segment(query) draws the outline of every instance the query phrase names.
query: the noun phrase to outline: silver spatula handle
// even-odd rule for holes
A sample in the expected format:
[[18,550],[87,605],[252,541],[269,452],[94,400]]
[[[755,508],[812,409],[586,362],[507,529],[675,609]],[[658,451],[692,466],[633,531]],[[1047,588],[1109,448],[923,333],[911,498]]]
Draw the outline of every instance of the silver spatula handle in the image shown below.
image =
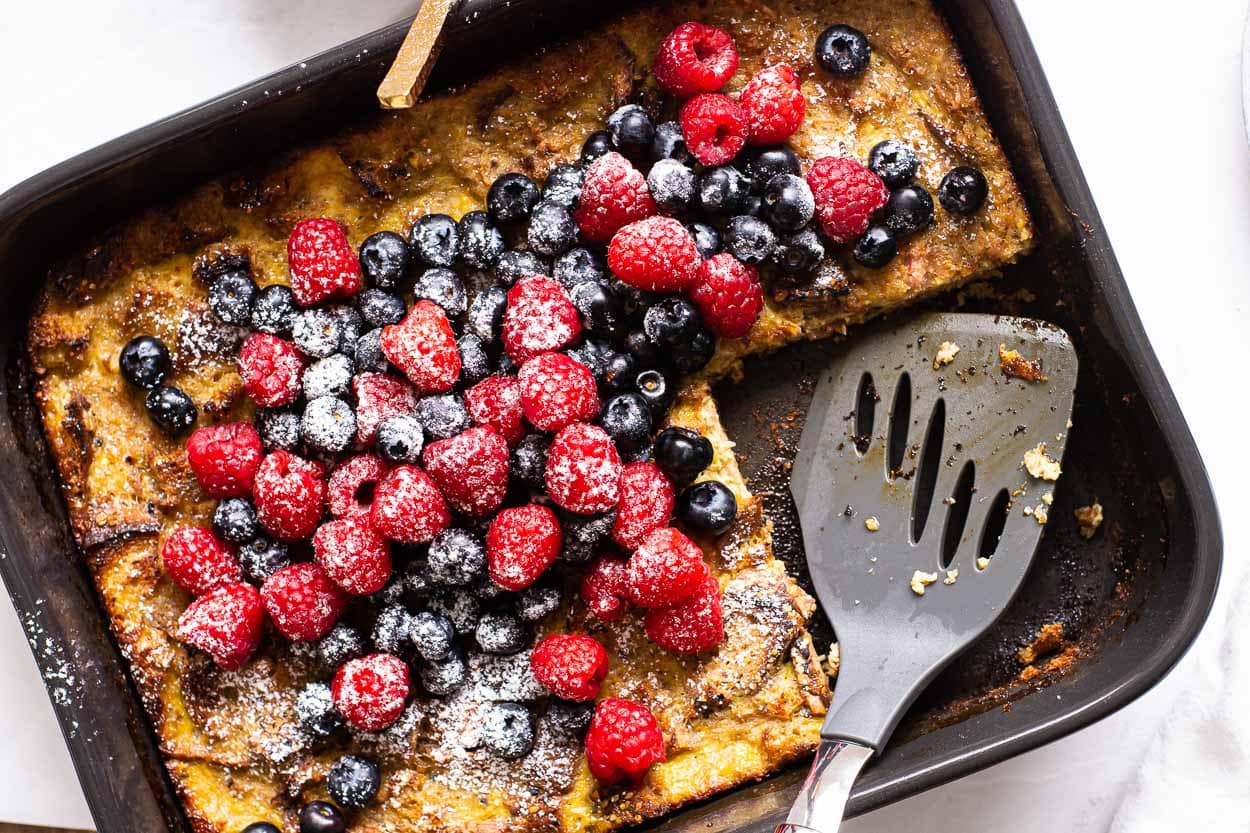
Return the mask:
[[874,754],[872,748],[847,741],[826,739],[821,742],[808,775],[786,821],[777,827],[775,833],[835,833],[840,826],[852,787],[863,766]]

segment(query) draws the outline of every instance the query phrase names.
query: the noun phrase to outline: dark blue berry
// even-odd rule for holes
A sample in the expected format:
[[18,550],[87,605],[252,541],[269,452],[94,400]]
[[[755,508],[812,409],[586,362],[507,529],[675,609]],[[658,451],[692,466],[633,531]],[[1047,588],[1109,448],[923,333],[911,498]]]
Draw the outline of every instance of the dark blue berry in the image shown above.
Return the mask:
[[750,195],[751,181],[734,167],[730,166],[713,167],[705,171],[699,181],[699,201],[702,208],[706,213],[714,217],[726,217],[742,213]]
[[509,224],[526,219],[539,201],[539,191],[533,180],[522,174],[513,172],[503,174],[496,179],[488,191],[486,200],[487,210],[491,218],[499,224]]
[[262,410],[257,421],[257,427],[265,450],[293,450],[302,442],[302,431],[300,415],[290,411],[274,409]]
[[758,264],[768,259],[776,245],[776,234],[767,223],[753,216],[741,215],[732,218],[725,230],[724,239],[726,250],[743,263]]
[[568,563],[579,564],[588,562],[598,553],[602,544],[607,540],[615,523],[616,514],[614,510],[603,514],[587,516],[561,512],[560,517],[563,545],[560,558]]
[[570,210],[575,209],[579,201],[584,175],[582,170],[576,166],[564,164],[555,166],[549,174],[542,190],[542,200],[552,202],[561,205]]
[[722,239],[720,234],[713,226],[700,222],[690,223],[689,230],[694,240],[697,251],[702,259],[709,259],[722,250]]
[[666,349],[671,349],[689,340],[701,328],[701,318],[694,304],[687,300],[675,296],[666,298],[647,309],[643,319],[643,329],[650,343],[661,353]]
[[902,237],[917,233],[925,228],[932,222],[934,214],[934,205],[931,195],[920,185],[906,185],[892,191],[886,207],[885,225],[897,236]]
[[946,210],[952,213],[964,215],[975,213],[984,203],[988,193],[988,183],[980,170],[967,166],[961,166],[953,169],[944,176],[940,184],[938,192],[939,201]]
[[449,318],[455,318],[463,314],[467,308],[467,297],[463,283],[457,273],[447,268],[438,267],[424,271],[415,281],[413,289],[414,300],[429,300],[442,307]]
[[370,637],[375,650],[385,653],[398,654],[409,640],[412,615],[403,605],[396,603],[382,608],[374,622]]
[[605,273],[604,266],[598,255],[585,247],[577,247],[568,250],[555,259],[552,274],[553,278],[567,289],[586,281],[603,282]]
[[158,385],[149,391],[145,400],[145,407],[152,421],[164,432],[171,435],[176,435],[188,429],[196,422],[198,411],[192,399],[180,389],[174,386]]
[[703,369],[711,360],[715,351],[715,338],[711,331],[701,327],[686,341],[673,347],[670,358],[673,365],[678,371],[687,374],[693,373]]
[[243,828],[242,833],[283,833],[278,827],[268,822],[254,822]]
[[647,176],[648,188],[655,202],[664,213],[675,215],[684,215],[695,207],[699,199],[699,181],[695,173],[688,167],[673,159],[662,159],[654,164]]
[[250,500],[242,497],[226,498],[217,504],[213,514],[212,523],[213,528],[221,538],[231,543],[242,544],[250,541],[260,534],[260,528],[255,509]]
[[561,601],[561,592],[559,587],[545,584],[534,584],[525,588],[518,594],[516,604],[516,614],[522,621],[531,623],[540,621],[559,608]]
[[595,703],[576,703],[552,698],[543,719],[544,726],[549,727],[555,735],[566,740],[580,742],[588,730],[594,711]]
[[322,396],[308,402],[303,413],[301,427],[305,441],[314,448],[326,452],[336,453],[346,450],[356,437],[356,419],[350,405],[342,399],[332,396]]
[[690,483],[712,463],[714,451],[710,441],[693,430],[679,427],[669,427],[660,432],[653,445],[652,459],[678,486]]
[[480,730],[481,742],[485,749],[495,756],[504,760],[517,760],[526,756],[533,747],[535,738],[535,722],[532,713],[520,704],[504,702],[491,705],[484,714]]
[[279,570],[291,564],[291,559],[286,545],[261,534],[239,548],[239,560],[245,577],[256,583],[262,583]]
[[646,292],[630,285],[613,276],[609,281],[609,287],[618,298],[628,321],[632,324],[640,324],[645,313],[651,306],[660,301],[662,296]]
[[292,339],[296,347],[305,355],[316,358],[323,358],[337,351],[342,341],[342,329],[338,317],[328,309],[315,308],[305,310],[297,316],[292,329]]
[[467,634],[475,629],[481,613],[481,603],[474,593],[464,589],[454,589],[439,593],[429,598],[428,605],[430,610],[445,616],[450,620],[458,633]]
[[638,359],[631,353],[626,351],[614,353],[608,363],[602,380],[604,388],[609,391],[621,391],[629,389],[632,385],[639,368]]
[[429,694],[438,697],[444,697],[462,686],[467,678],[468,670],[463,656],[458,651],[454,651],[443,660],[430,662],[419,669],[418,676],[421,684]]
[[119,356],[119,369],[124,379],[137,387],[149,389],[161,383],[168,373],[171,365],[170,354],[162,341],[152,336],[142,335],[130,340],[122,349]]
[[529,640],[529,632],[525,625],[513,614],[503,612],[494,611],[483,613],[478,622],[474,632],[474,637],[479,648],[486,653],[503,655],[514,654],[528,646]]
[[341,353],[335,353],[310,365],[305,369],[302,379],[302,387],[305,398],[310,400],[323,396],[341,396],[346,394],[349,389],[356,365],[351,358]]
[[252,305],[251,318],[251,325],[255,330],[269,334],[282,336],[289,335],[299,312],[292,290],[287,286],[280,284],[274,284],[261,289]]
[[815,57],[818,64],[830,75],[840,78],[849,78],[861,73],[868,67],[871,51],[868,40],[864,33],[848,25],[836,24],[827,28],[818,36],[815,46]]
[[607,125],[615,147],[622,153],[633,158],[639,157],[649,150],[655,135],[656,128],[653,121],[643,108],[635,104],[626,104],[612,113],[607,120]]
[[413,616],[410,628],[410,637],[418,655],[427,662],[439,662],[448,658],[453,648],[455,633],[454,625],[447,617],[428,611],[421,611]]
[[299,833],[344,833],[346,826],[340,810],[331,803],[320,801],[310,801],[302,807],[299,814]]
[[802,228],[812,219],[815,209],[815,201],[810,187],[804,179],[793,174],[780,173],[767,180],[762,197],[764,216],[771,225],[780,232],[792,232]]
[[795,275],[809,273],[825,256],[825,248],[818,234],[812,228],[805,228],[793,233],[781,236],[771,256],[771,260],[784,274]]
[[664,373],[657,369],[647,369],[640,372],[636,377],[634,386],[636,390],[647,402],[652,411],[654,419],[659,419],[668,409],[676,395],[676,390]]
[[480,211],[473,211],[463,215],[458,224],[459,244],[458,253],[459,261],[471,268],[482,270],[492,268],[507,247],[502,234],[486,212]]
[[365,333],[358,338],[353,348],[353,354],[358,372],[384,372],[388,363],[381,349],[382,328],[376,328]]
[[545,470],[550,442],[550,438],[540,434],[531,434],[525,436],[511,452],[510,466],[511,476],[533,489],[543,489],[545,482]]
[[411,258],[420,266],[425,268],[450,267],[455,263],[459,248],[459,232],[456,222],[447,214],[430,214],[419,218],[410,229],[408,241]]
[[374,799],[380,787],[381,780],[378,766],[372,762],[363,758],[351,755],[344,755],[331,766],[327,779],[327,788],[331,798],[340,806],[351,809],[361,809]]
[[340,727],[343,721],[334,704],[330,686],[323,682],[309,682],[297,695],[295,705],[296,716],[302,728],[315,737],[327,737]]
[[589,369],[597,382],[601,382],[606,371],[608,363],[615,352],[610,343],[592,338],[587,338],[582,344],[566,351],[567,355],[582,364]]
[[359,258],[363,276],[367,285],[378,289],[391,290],[398,286],[405,276],[409,261],[409,251],[408,244],[401,235],[390,231],[382,231],[369,236],[361,245],[359,251]]
[[694,164],[694,158],[688,149],[680,124],[674,120],[656,125],[655,134],[651,144],[650,153],[653,163],[665,159],[671,159],[689,167]]
[[364,637],[358,629],[345,623],[339,622],[316,644],[316,657],[324,668],[332,670],[353,659],[363,656],[367,650]]
[[507,291],[501,286],[491,286],[477,295],[469,309],[466,324],[466,331],[476,336],[486,345],[497,344],[501,336],[503,318],[507,304]]
[[736,518],[737,504],[735,494],[720,481],[708,480],[696,484],[684,490],[677,501],[677,516],[684,525],[697,532],[719,535],[726,531]]
[[546,257],[554,257],[566,251],[575,241],[577,234],[577,228],[568,209],[556,203],[543,201],[539,203],[532,212],[527,232],[527,242],[531,251]]
[[364,290],[358,297],[357,301],[363,321],[371,328],[376,328],[397,323],[405,316],[406,306],[402,298],[380,289],[372,288]]
[[480,338],[472,333],[466,333],[457,340],[457,345],[461,360],[461,368],[460,381],[466,386],[471,386],[487,377],[491,371],[491,360],[485,346]]
[[220,320],[229,325],[242,326],[249,323],[252,305],[258,293],[258,289],[255,283],[247,273],[242,271],[231,271],[218,276],[210,286],[208,293],[208,301],[210,309]]
[[590,134],[583,145],[580,156],[582,166],[588,166],[597,159],[610,152],[614,149],[611,133],[605,130],[600,130]]
[[628,333],[625,339],[625,352],[634,357],[636,365],[639,370],[660,365],[660,353],[648,338],[644,330],[636,330]]
[[872,268],[880,268],[889,263],[897,255],[897,243],[894,235],[885,225],[875,225],[870,227],[856,243],[853,250],[853,255],[856,261],[865,266]]
[[868,167],[882,179],[886,186],[892,189],[899,188],[912,182],[919,168],[919,158],[910,146],[897,139],[887,139],[875,145],[869,153]]
[[338,352],[347,353],[353,350],[356,343],[364,332],[365,322],[359,311],[353,306],[349,304],[337,304],[327,308],[335,318],[341,334]]
[[743,167],[746,175],[761,188],[776,175],[785,173],[797,176],[801,175],[801,166],[797,155],[786,145],[751,147],[745,153]]
[[625,324],[623,311],[617,298],[606,285],[595,281],[583,281],[572,286],[569,291],[569,295],[580,316],[584,329],[590,334],[610,338],[614,338],[622,332]]
[[506,286],[510,286],[523,278],[548,274],[548,267],[545,261],[532,252],[514,249],[509,249],[502,253],[493,270],[494,277]]
[[486,550],[482,542],[476,536],[464,529],[451,528],[438,533],[430,544],[427,557],[428,575],[433,583],[445,586],[464,586],[472,584],[485,575],[487,564]]
[[598,422],[612,439],[622,453],[628,454],[645,445],[650,435],[651,421],[651,412],[646,400],[638,393],[621,393],[609,399],[603,408]]
[[471,427],[472,421],[461,398],[454,394],[443,394],[423,397],[417,403],[414,415],[424,428],[427,436],[432,440],[440,440],[449,438]]
[[376,444],[379,452],[384,459],[392,464],[413,463],[418,462],[424,443],[424,427],[418,418],[412,415],[404,414],[385,418],[377,425]]

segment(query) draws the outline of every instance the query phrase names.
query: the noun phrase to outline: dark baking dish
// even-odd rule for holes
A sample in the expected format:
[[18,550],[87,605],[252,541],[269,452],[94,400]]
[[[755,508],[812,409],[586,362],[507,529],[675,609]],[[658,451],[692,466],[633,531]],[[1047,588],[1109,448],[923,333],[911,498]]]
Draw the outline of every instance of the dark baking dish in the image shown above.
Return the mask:
[[[1212,602],[1220,570],[1221,536],[1213,496],[1195,445],[1148,344],[1022,22],[1010,0],[939,0],[1038,225],[1039,250],[1008,271],[992,296],[971,292],[935,303],[1045,317],[1065,327],[1078,345],[1083,369],[1064,477],[1057,491],[1052,524],[1024,591],[996,629],[930,688],[908,717],[894,743],[857,783],[850,812],[860,813],[964,775],[1079,729],[1132,701],[1164,676],[1198,634]],[[0,467],[9,472],[0,488],[0,571],[28,634],[100,833],[189,829],[67,524],[62,499],[43,444],[23,365],[25,323],[41,277],[57,258],[129,212],[177,193],[188,186],[369,113],[375,87],[407,27],[392,25],[72,159],[0,195],[0,286],[5,334],[0,343],[7,406],[0,415]],[[748,384],[721,398],[725,426],[737,441],[743,470],[776,521],[778,553],[795,569],[801,563],[783,471],[800,429],[809,378],[829,350],[847,348],[827,343],[797,346],[747,363]],[[502,56],[546,37],[567,33],[613,4],[550,0],[468,0],[457,14],[433,85],[454,81],[485,54]],[[782,818],[801,774],[793,770],[658,822],[663,830],[766,830]],[[1045,623],[1062,622],[1073,657],[1030,681],[1020,680],[1016,653]],[[1089,543],[1076,538],[1070,511],[1097,495],[1109,516],[1103,532]]]

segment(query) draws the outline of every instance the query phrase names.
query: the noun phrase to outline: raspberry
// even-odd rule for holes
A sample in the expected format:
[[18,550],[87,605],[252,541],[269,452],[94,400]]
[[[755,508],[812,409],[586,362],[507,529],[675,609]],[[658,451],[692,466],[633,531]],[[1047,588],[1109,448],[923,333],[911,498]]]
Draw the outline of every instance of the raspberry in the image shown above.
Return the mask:
[[536,679],[556,696],[568,700],[579,702],[593,701],[597,696],[602,682],[608,670],[609,660],[607,652],[597,640],[589,636],[568,634],[551,634],[541,639],[533,648],[530,659],[530,665]]
[[623,465],[620,478],[620,494],[615,522],[611,533],[614,541],[627,550],[636,549],[648,534],[667,525],[672,516],[675,500],[675,491],[672,483],[653,462],[636,462]]
[[680,531],[670,528],[656,529],[644,538],[628,561],[628,596],[632,602],[642,607],[653,608],[673,605],[688,597],[709,574],[700,549]]
[[592,775],[601,782],[607,784],[640,779],[652,765],[665,760],[664,739],[656,718],[645,706],[634,701],[614,698],[606,698],[597,704],[585,740],[587,762]]
[[253,479],[262,459],[260,435],[251,423],[236,422],[216,425],[198,429],[189,436],[187,443],[188,460],[197,480],[207,494],[218,499],[243,496],[250,493]]
[[566,355],[558,353],[545,353],[526,361],[518,373],[521,402],[525,417],[537,428],[544,431],[555,432],[574,422],[593,420],[599,413],[600,404],[594,376],[585,366]]
[[181,588],[194,595],[202,595],[226,584],[241,581],[242,575],[237,558],[230,548],[208,529],[197,527],[177,527],[166,538],[161,549],[161,559],[166,574]]
[[630,223],[655,214],[657,208],[643,175],[622,154],[610,152],[595,160],[587,169],[578,206],[573,215],[575,221],[583,237],[594,242],[607,242],[621,228]]
[[422,469],[413,465],[399,465],[386,474],[375,489],[370,518],[374,529],[388,539],[413,544],[427,543],[450,524],[450,512],[444,499],[433,479]]
[[699,255],[693,239],[687,229],[677,219],[656,216],[643,219],[626,226],[614,235],[608,248],[608,263],[610,270],[626,283],[638,289],[655,292],[678,292],[684,290],[694,281],[699,260]]
[[263,583],[260,592],[265,608],[278,631],[290,641],[314,641],[326,635],[338,619],[347,603],[348,597],[330,578],[320,565],[307,562],[301,562],[279,570]]
[[581,321],[576,309],[564,288],[549,277],[539,276],[522,280],[509,290],[503,324],[503,341],[507,355],[519,364],[540,353],[557,350],[575,341],[581,333]]
[[404,381],[382,373],[359,373],[353,380],[352,385],[357,403],[356,411],[357,439],[360,444],[367,446],[375,441],[378,424],[389,417],[411,414],[415,411],[419,397],[416,391]]
[[254,587],[244,582],[236,582],[223,585],[193,601],[179,617],[177,629],[178,639],[207,653],[220,668],[229,671],[239,669],[245,664],[257,647],[263,634],[264,616],[260,595]]
[[461,368],[461,361],[452,328],[443,309],[432,301],[418,300],[399,324],[384,327],[381,338],[381,349],[387,359],[402,371],[421,393],[441,393],[450,390],[458,378]]
[[813,164],[806,176],[816,204],[816,215],[824,232],[840,246],[851,243],[868,229],[874,214],[885,206],[889,198],[889,190],[879,176],[853,159],[834,157],[823,157]]
[[618,621],[631,607],[627,597],[628,589],[628,576],[627,561],[603,554],[593,562],[581,581],[580,594],[591,613],[604,622]]
[[660,45],[653,63],[653,72],[660,86],[675,96],[687,97],[700,93],[711,93],[723,87],[736,71],[739,58],[733,39],[727,32],[716,27],[696,22],[686,22],[675,27]]
[[688,149],[697,160],[707,166],[723,165],[731,161],[745,146],[748,132],[747,116],[742,107],[727,96],[719,94],[700,94],[687,101],[680,111],[680,121]]
[[372,454],[361,454],[346,459],[332,472],[328,484],[328,504],[330,512],[336,519],[369,514],[373,490],[386,471],[386,466],[380,457]]
[[408,666],[399,658],[390,654],[373,654],[348,661],[334,675],[331,690],[334,703],[339,712],[352,726],[367,732],[381,731],[395,722],[403,711],[410,689],[410,674]]
[[344,590],[353,595],[367,595],[381,590],[391,575],[391,558],[387,542],[378,535],[366,517],[360,516],[331,521],[321,525],[313,536],[314,558],[330,578]]
[[528,504],[523,506],[504,509],[491,521],[486,539],[489,573],[495,583],[508,590],[518,591],[530,585],[546,570],[559,554],[562,542],[562,534],[556,514],[548,507],[536,504]]
[[738,102],[745,112],[747,121],[749,142],[755,145],[769,145],[783,142],[799,129],[806,111],[806,100],[800,89],[800,83],[793,69],[786,64],[778,64],[762,70],[750,79],[739,95]]
[[515,446],[525,435],[520,383],[515,376],[490,376],[467,390],[464,395],[465,405],[475,424],[490,426],[499,432],[510,446]]
[[292,229],[288,242],[288,265],[291,276],[291,288],[298,303],[306,307],[332,297],[349,297],[362,289],[362,279],[358,255],[348,241],[344,227],[335,220],[328,218],[310,218],[301,221]]
[[548,453],[545,478],[547,492],[553,501],[570,512],[586,515],[607,511],[616,505],[619,495],[619,482],[621,467],[619,455],[608,434],[599,427],[582,423],[574,423],[561,430],[554,439]]
[[707,576],[687,599],[672,606],[649,610],[644,617],[643,623],[646,633],[655,644],[669,651],[685,654],[693,654],[708,650],[720,644],[724,636],[721,588],[715,576]]
[[306,537],[314,531],[323,511],[327,487],[323,480],[324,472],[321,466],[285,451],[278,450],[265,457],[257,471],[253,484],[253,499],[259,521],[269,534],[283,541],[295,541]]
[[496,430],[487,426],[477,426],[462,432],[451,438],[435,442],[426,447],[423,458],[426,469],[446,499],[457,512],[476,517],[482,517],[494,511],[501,505],[508,488],[509,466],[509,450],[506,442]]
[[253,401],[264,407],[277,407],[289,404],[299,396],[304,365],[302,357],[293,344],[270,334],[255,332],[247,337],[240,349],[237,363],[244,390]]
[[758,270],[754,266],[743,263],[728,253],[720,253],[700,264],[697,281],[689,294],[699,309],[705,324],[722,338],[737,338],[747,334],[761,313],[764,301]]

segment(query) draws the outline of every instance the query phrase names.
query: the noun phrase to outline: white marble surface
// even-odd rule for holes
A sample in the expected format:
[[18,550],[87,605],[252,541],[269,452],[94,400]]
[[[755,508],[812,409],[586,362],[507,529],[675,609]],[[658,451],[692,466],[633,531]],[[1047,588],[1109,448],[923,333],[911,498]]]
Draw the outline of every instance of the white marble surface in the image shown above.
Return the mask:
[[[1174,4],[1110,0],[1019,0],[1142,317],[1201,447],[1225,513],[1227,567],[1220,607],[1198,650],[1212,644],[1250,537],[1246,516],[1244,415],[1234,409],[1246,396],[1220,358],[1250,356],[1250,188],[1250,168],[1242,123],[1239,62],[1244,0],[1200,0],[1180,18]],[[186,0],[177,4],[128,0],[8,3],[0,33],[0,87],[3,91],[4,129],[0,131],[0,189],[109,138],[405,15],[408,0],[291,0]],[[988,831],[1084,833],[1105,830],[1150,738],[1186,680],[1182,669],[1122,712],[1072,737],[846,825],[853,833]],[[85,828],[91,822],[7,596],[0,604],[0,739],[0,820]]]

